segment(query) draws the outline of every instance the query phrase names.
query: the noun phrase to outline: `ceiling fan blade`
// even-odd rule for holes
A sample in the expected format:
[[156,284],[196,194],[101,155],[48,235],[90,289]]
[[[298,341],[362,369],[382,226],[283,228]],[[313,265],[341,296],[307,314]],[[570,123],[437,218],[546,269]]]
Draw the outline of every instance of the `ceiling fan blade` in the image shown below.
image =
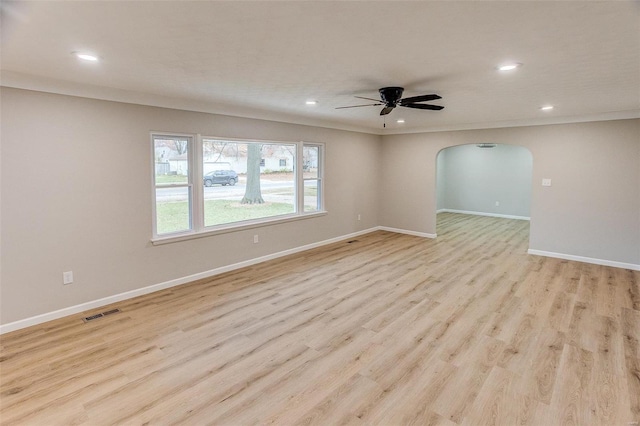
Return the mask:
[[390,113],[394,108],[393,106],[387,106],[381,110],[380,115],[386,115]]
[[365,97],[357,96],[353,96],[356,98],[368,100],[379,102],[380,102],[380,99],[376,99]]
[[430,101],[440,99],[442,97],[436,94],[429,94],[427,95],[423,95],[405,98],[400,100],[400,104],[414,103],[417,102]]
[[371,106],[375,106],[384,105],[380,103],[375,103],[377,104],[369,104],[359,105],[349,106],[337,107],[334,109],[342,109],[360,107]]
[[444,106],[425,104],[417,104],[412,103],[408,104],[401,104],[401,106],[411,108],[429,110],[440,110],[444,109]]

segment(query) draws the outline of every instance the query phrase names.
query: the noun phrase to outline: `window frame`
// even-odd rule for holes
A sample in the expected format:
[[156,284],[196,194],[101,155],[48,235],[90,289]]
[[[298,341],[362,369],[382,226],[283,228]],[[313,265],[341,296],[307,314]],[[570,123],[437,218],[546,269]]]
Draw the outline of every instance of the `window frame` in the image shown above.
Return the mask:
[[[172,132],[152,132],[150,136],[151,144],[151,155],[152,165],[151,169],[152,189],[152,235],[156,238],[158,237],[157,226],[158,222],[157,217],[157,188],[187,188],[188,193],[189,213],[189,229],[184,231],[179,231],[162,234],[160,238],[170,238],[173,236],[190,234],[194,232],[195,225],[194,214],[194,205],[196,198],[194,192],[194,172],[193,168],[195,137],[193,134],[188,134]],[[158,185],[156,181],[156,170],[155,139],[187,139],[187,159],[188,165],[187,180],[187,184],[177,183]]]
[[[285,141],[231,138],[212,136],[203,136],[199,134],[187,134],[161,131],[163,132],[151,132],[152,158],[152,188],[153,192],[152,201],[152,244],[157,245],[249,229],[326,215],[324,200],[324,185],[321,184],[324,173],[324,155],[326,146],[323,142]],[[209,226],[204,226],[204,185],[197,185],[196,182],[203,182],[203,154],[204,140],[216,140],[240,143],[252,143],[278,145],[295,145],[296,151],[294,170],[294,205],[296,211],[293,213]],[[155,140],[159,138],[188,138],[188,184],[177,184],[182,187],[189,186],[190,206],[189,212],[191,226],[188,231],[180,231],[158,235],[157,230],[156,188]],[[318,147],[318,177],[310,180],[318,180],[318,210],[304,212],[304,195],[303,152],[305,146],[311,146]],[[164,185],[160,187],[173,187],[173,185]]]
[[[301,183],[299,187],[302,192],[302,196],[298,198],[300,203],[299,210],[303,213],[311,214],[318,211],[324,211],[324,186],[323,182],[324,178],[324,150],[325,152],[324,144],[307,142],[303,142],[300,152],[300,161],[298,165],[300,171]],[[314,178],[304,178],[304,146],[311,147],[318,147],[318,157],[317,176]],[[317,203],[316,210],[307,212],[304,211],[304,200],[305,182],[307,181],[317,181]]]

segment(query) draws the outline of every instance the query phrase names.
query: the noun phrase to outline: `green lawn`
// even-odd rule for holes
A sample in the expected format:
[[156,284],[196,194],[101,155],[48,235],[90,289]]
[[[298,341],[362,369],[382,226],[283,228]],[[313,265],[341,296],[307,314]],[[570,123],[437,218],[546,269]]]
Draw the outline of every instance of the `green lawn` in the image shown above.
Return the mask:
[[[286,195],[293,196],[294,192],[293,186],[292,188],[285,188],[263,189],[261,191],[262,194],[267,194]],[[317,196],[317,187],[304,187],[304,196]]]
[[[228,223],[293,213],[294,209],[291,204],[283,203],[269,203],[250,205],[242,205],[238,201],[226,200],[205,200],[205,226],[210,226]],[[189,209],[187,201],[181,202],[173,202],[159,203],[157,206],[157,231],[159,235],[174,232],[183,231],[189,229]]]
[[160,185],[161,184],[185,183],[185,185],[188,181],[188,180],[187,176],[183,175],[156,175],[156,184]]

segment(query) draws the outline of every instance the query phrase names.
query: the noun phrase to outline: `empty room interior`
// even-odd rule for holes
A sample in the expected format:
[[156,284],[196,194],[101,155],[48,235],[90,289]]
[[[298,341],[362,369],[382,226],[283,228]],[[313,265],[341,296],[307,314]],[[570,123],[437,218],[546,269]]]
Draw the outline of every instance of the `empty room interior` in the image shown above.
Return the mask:
[[636,1],[417,1],[198,1],[1,1],[0,85],[0,425],[238,425],[261,424],[292,425],[637,425],[640,420],[640,4]]

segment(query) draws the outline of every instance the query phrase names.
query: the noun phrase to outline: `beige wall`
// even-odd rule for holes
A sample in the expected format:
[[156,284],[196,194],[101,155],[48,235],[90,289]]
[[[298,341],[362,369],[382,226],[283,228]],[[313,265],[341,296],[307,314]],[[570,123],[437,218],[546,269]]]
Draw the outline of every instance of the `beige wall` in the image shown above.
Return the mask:
[[[531,248],[640,265],[640,120],[631,120],[487,130],[430,133],[414,135],[379,136],[321,128],[143,106],[4,88],[1,92],[2,121],[0,155],[1,210],[0,323],[5,324],[171,280],[363,230],[379,225],[426,233],[435,233],[436,155],[444,147],[468,143],[487,142],[522,145],[533,153],[533,189],[531,211]],[[151,160],[149,134],[151,130],[227,137],[320,142],[326,142],[326,216],[158,246],[151,246]],[[74,271],[74,285],[62,286],[62,271]],[[538,185],[543,177],[554,180],[551,189]],[[260,244],[253,244],[253,233],[260,233]]]
[[[142,106],[3,88],[1,94],[2,121],[1,172],[1,254],[0,322],[4,324],[197,273],[370,228],[376,226],[381,137],[373,135],[296,125]],[[149,134],[151,130],[241,138],[260,138],[284,141],[326,142],[326,216],[158,246],[151,246],[151,153]],[[62,286],[62,271],[74,270],[74,284]],[[260,234],[260,244],[253,244],[254,233]]]
[[[518,145],[528,148],[533,156],[533,186],[532,191],[530,249],[638,265],[640,261],[640,119],[573,124],[384,136],[382,155],[384,162],[380,225],[426,233],[436,233],[436,155],[445,147],[480,142]],[[398,180],[409,183],[406,191],[395,191]],[[552,187],[541,187],[542,178],[552,178]]]

